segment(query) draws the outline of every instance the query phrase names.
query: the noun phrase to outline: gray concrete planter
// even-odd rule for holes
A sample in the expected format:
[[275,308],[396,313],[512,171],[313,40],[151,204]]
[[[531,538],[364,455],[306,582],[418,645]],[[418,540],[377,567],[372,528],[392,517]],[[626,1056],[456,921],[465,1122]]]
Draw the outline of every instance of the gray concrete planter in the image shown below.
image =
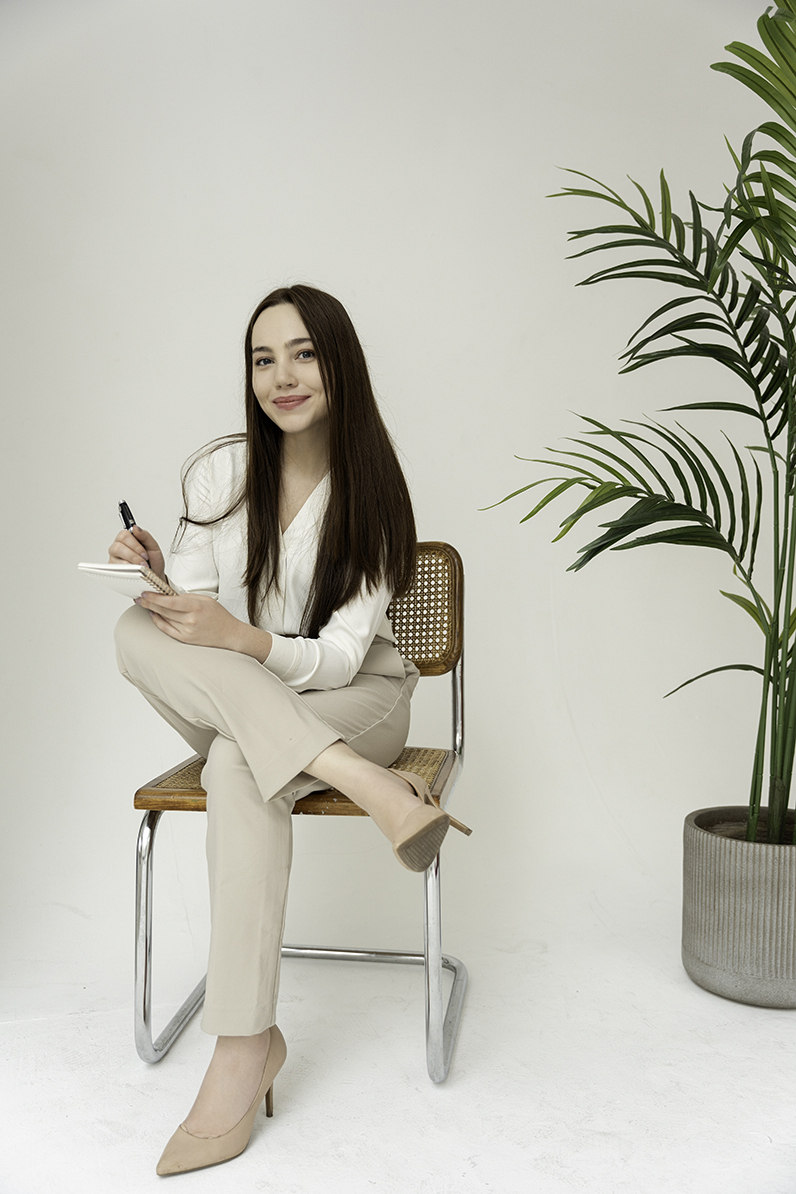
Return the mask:
[[[686,817],[684,831],[684,875],[682,960],[687,973],[698,984],[712,992],[737,1001],[764,1007],[796,1008],[796,846],[743,841],[747,809],[742,806],[698,810]],[[793,828],[793,813],[789,815],[789,838]]]

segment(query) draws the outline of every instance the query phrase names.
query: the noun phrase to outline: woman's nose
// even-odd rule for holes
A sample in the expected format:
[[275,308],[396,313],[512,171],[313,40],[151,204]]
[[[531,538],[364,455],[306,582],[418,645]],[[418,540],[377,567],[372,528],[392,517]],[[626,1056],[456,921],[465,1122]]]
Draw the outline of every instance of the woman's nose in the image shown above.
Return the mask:
[[292,361],[288,358],[276,362],[276,371],[275,376],[276,386],[283,387],[294,385],[296,381],[295,374],[292,365]]

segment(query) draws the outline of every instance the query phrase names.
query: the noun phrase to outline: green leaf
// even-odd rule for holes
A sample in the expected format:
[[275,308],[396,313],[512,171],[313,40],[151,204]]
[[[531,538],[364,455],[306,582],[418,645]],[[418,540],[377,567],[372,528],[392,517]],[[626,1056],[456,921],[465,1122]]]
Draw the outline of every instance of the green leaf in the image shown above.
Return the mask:
[[796,158],[796,138],[795,134],[778,123],[772,122],[765,122],[754,132],[767,136],[783,147],[792,157]]
[[[721,507],[718,493],[709,470],[702,462],[695,452],[693,457],[700,467],[713,508],[713,520],[717,531],[721,530]],[[710,451],[705,444],[692,433],[687,431],[678,422],[677,426],[687,434],[701,450],[713,466],[716,473],[726,492],[731,491],[725,475],[714,455]],[[731,542],[732,537],[728,536]]]
[[698,267],[702,251],[702,224],[701,215],[698,202],[692,192],[688,192],[692,210],[692,254],[691,259],[694,269]]
[[[617,519],[603,525],[605,529],[603,534],[580,549],[580,557],[568,570],[576,571],[605,550],[618,548],[621,540],[643,528],[658,522],[691,520],[706,523],[707,515],[691,507],[671,502],[662,496],[653,494],[641,498]],[[670,535],[686,528],[677,528],[658,533]],[[711,528],[690,528],[694,530]]]
[[[482,512],[493,509],[536,486],[548,482],[560,480],[564,480],[566,478],[552,477],[546,477],[531,482],[496,502],[484,508],[479,508],[479,512]],[[549,462],[543,462],[539,461],[539,463],[551,463]]]
[[563,492],[575,485],[584,483],[580,477],[575,477],[564,480],[551,491],[527,514],[520,521],[521,524],[527,521]]
[[672,407],[662,408],[666,411],[701,410],[734,411],[734,412],[747,414],[763,421],[760,412],[754,408],[735,403],[725,402],[695,402],[697,403],[680,404]]
[[[627,236],[620,239],[600,243],[574,253],[567,255],[567,260],[578,260],[588,255],[614,249],[638,246],[646,248],[650,247],[649,239],[645,239],[639,236]],[[604,233],[605,229],[585,230],[586,236],[596,232]],[[574,235],[569,240],[576,239]]]
[[613,501],[631,497],[638,497],[640,491],[632,487],[621,486],[614,482],[606,482],[589,493],[577,508],[561,522],[562,529],[552,542],[556,542],[569,532],[584,515]]
[[[715,456],[703,441],[697,438],[693,433],[687,432],[710,462],[724,492],[728,506],[730,525],[727,534],[727,538],[730,543],[734,542],[736,521],[734,495],[726,474]],[[721,530],[720,505],[716,496],[714,521],[717,530]]]
[[[759,452],[769,456],[769,448],[765,445],[745,445],[746,449],[751,452]],[[785,458],[778,451],[774,450],[774,456],[780,460],[784,464],[786,464]]]
[[[692,506],[691,493],[685,475],[675,457],[659,444],[635,433],[628,433],[633,437],[646,444],[663,454],[673,471],[682,489],[685,503]],[[658,433],[656,427],[634,421],[627,421],[634,425],[641,426],[654,433]]]
[[661,222],[662,226],[661,231],[663,236],[668,240],[670,239],[672,223],[671,197],[669,187],[662,168],[660,175],[661,205]]
[[750,519],[750,502],[747,476],[741,457],[732,441],[723,433],[734,455],[741,485],[741,516],[742,536],[738,551],[739,560],[744,558],[749,539]]
[[794,61],[796,61],[796,37],[793,32],[783,20],[777,19],[775,13],[775,18],[760,21],[757,26],[762,40],[772,57],[780,67],[791,79],[791,87],[796,79],[794,72]]
[[[597,484],[601,484],[604,479],[596,474],[589,471],[578,464],[573,464],[567,461],[558,459],[554,461],[545,459],[525,458],[517,456],[515,458],[526,462],[537,463],[554,468],[563,468],[575,471],[584,476],[593,479]],[[549,449],[552,451],[561,452],[564,450],[558,449]],[[555,477],[545,479],[564,479]]]
[[[647,456],[636,447],[631,441],[638,438],[615,430],[597,420],[587,416],[580,416],[585,422],[597,429],[589,434],[596,435],[608,435],[615,439],[635,455],[652,474],[670,499],[673,499],[674,495],[664,477]],[[647,484],[648,491],[652,488]]]
[[[631,485],[630,480],[617,470],[608,464],[605,460],[567,449],[558,449],[554,448],[550,450],[558,454],[571,456],[578,459],[586,460],[605,472],[609,473],[624,485]],[[567,463],[562,461],[557,465],[561,467],[568,467]],[[605,477],[599,477],[600,482],[605,481]],[[573,442],[583,442],[574,439]]]
[[754,282],[750,282],[749,287],[743,301],[740,309],[735,319],[735,327],[739,330],[750,315],[755,307],[761,294],[761,288]]
[[632,344],[635,339],[650,325],[656,320],[672,310],[688,304],[699,302],[703,296],[700,295],[688,295],[681,296],[669,301],[659,308],[642,323],[631,336],[628,341],[628,345]]
[[652,231],[655,231],[656,226],[654,209],[649,197],[643,187],[629,176],[628,176],[641,195],[645,206],[648,225]]
[[687,527],[660,531],[634,540],[628,543],[620,543],[614,546],[611,550],[624,550],[644,545],[651,545],[657,543],[668,543],[673,545],[694,546],[716,549],[726,552],[734,557],[734,552],[724,537],[712,528],[705,526]]
[[796,111],[793,104],[776,89],[773,85],[750,69],[730,63],[713,63],[710,68],[722,73],[726,73],[754,92],[791,128],[796,130]]
[[[650,484],[642,474],[630,463],[601,445],[569,436],[570,441],[598,452],[614,461],[637,479],[644,490],[652,492]],[[629,484],[626,477],[616,472],[617,478],[625,484]]]
[[724,258],[719,262],[718,271],[713,271],[717,261],[717,248],[715,238],[708,230],[703,228],[703,234],[705,241],[705,260],[702,267],[702,271],[705,277],[710,280],[711,284],[715,281],[716,272],[720,272],[723,267]]
[[770,623],[764,623],[761,618],[760,612],[754,602],[744,596],[726,591],[720,590],[721,595],[728,599],[748,613],[761,631],[765,634],[769,633]]
[[[665,441],[678,452],[694,478],[699,499],[700,506],[704,511],[707,498],[707,493],[700,469],[690,448],[678,437],[655,422],[649,426],[650,430]],[[645,424],[636,424],[640,426],[648,426]],[[690,502],[690,494],[687,498]]]
[[674,359],[680,357],[700,357],[714,360],[742,378],[745,384],[750,385],[750,373],[746,361],[733,350],[716,345],[702,345],[687,340],[685,346],[659,350],[653,352],[640,354],[621,369],[620,374],[629,373],[659,360]]
[[[772,190],[782,194],[792,202],[796,201],[796,186],[780,174],[769,170],[765,172]],[[752,173],[747,176],[749,183],[763,182],[763,170],[758,174]],[[775,155],[768,155],[760,154],[756,159],[761,162],[769,160]],[[782,212],[782,206],[778,203],[775,207],[781,218]],[[637,243],[643,243],[640,239]]]
[[705,291],[705,284],[701,280],[666,272],[662,270],[644,269],[639,270],[619,265],[596,273],[576,284],[580,286],[591,285],[604,281],[637,278],[654,281],[659,281],[701,291]]
[[753,320],[746,332],[742,342],[744,347],[747,347],[765,331],[766,333],[769,316],[768,311],[763,307],[758,307]]
[[740,671],[755,672],[762,676],[764,675],[763,670],[759,666],[744,664],[734,664],[732,665],[725,665],[711,669],[693,677],[679,685],[676,688],[665,694],[664,699],[672,695],[683,688],[707,676],[719,673],[720,672],[736,670]]
[[733,54],[755,70],[782,96],[784,102],[789,101],[792,105],[796,104],[796,92],[793,87],[795,77],[790,63],[785,64],[785,69],[780,68],[758,49],[740,42],[734,42],[724,48],[729,52]]
[[753,572],[760,529],[763,493],[762,486],[762,477],[756,460],[753,456],[753,462],[756,474],[756,488],[755,511],[750,550],[748,569],[748,574],[750,578]]
[[622,357],[627,357],[642,350],[651,343],[668,335],[680,335],[687,331],[707,330],[726,335],[732,335],[732,327],[720,322],[704,312],[692,312],[669,322],[635,343]]
[[709,521],[709,516],[703,512],[682,503],[668,501],[660,495],[643,496],[616,520],[603,524],[607,528],[625,528],[631,532],[658,522],[691,520],[704,524]]

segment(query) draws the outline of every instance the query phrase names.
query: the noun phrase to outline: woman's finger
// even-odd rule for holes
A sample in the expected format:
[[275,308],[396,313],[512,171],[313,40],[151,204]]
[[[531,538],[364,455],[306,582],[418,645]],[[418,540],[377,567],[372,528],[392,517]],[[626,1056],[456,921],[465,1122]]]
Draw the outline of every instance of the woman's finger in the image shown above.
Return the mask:
[[127,562],[131,563],[148,562],[149,556],[144,547],[129,530],[124,530],[117,535],[109,549],[110,562]]
[[175,630],[172,624],[153,610],[148,610],[149,614],[157,628],[171,637],[179,639],[179,635]]

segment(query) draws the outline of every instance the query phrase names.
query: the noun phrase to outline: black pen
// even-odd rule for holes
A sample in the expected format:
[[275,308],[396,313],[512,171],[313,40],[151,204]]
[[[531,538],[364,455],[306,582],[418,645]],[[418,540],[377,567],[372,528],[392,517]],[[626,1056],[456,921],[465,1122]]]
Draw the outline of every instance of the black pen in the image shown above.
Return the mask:
[[119,503],[119,510],[120,516],[126,529],[129,530],[136,525],[134,517],[128,505],[124,500]]
[[[136,524],[134,517],[130,508],[124,500],[119,503],[119,513],[126,529],[131,530]],[[149,556],[145,554],[143,558],[145,567],[149,568]]]

